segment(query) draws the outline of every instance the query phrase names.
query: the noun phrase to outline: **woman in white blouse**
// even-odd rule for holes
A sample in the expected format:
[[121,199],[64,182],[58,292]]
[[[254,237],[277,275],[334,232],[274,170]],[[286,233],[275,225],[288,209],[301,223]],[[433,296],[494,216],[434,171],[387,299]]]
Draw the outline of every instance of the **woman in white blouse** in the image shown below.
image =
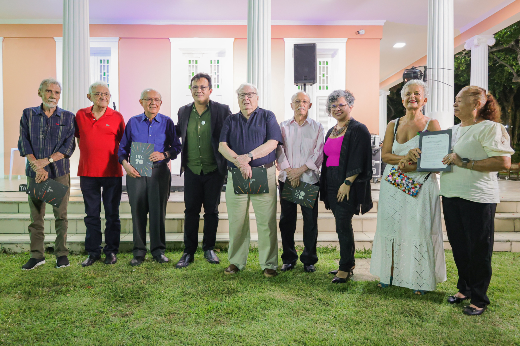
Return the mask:
[[443,172],[441,176],[441,193],[446,228],[459,276],[457,287],[458,291],[455,295],[448,297],[448,303],[455,304],[470,298],[470,305],[465,307],[463,312],[468,315],[479,315],[483,313],[490,302],[486,294],[492,275],[491,261],[494,237],[494,221],[496,206],[499,201],[499,192],[496,172],[509,169],[511,164],[511,156],[514,152],[510,145],[510,139],[505,127],[500,123],[500,108],[495,98],[480,87],[467,86],[458,93],[454,106],[455,116],[461,120],[460,124],[453,127],[453,152],[445,157],[443,163],[453,165],[452,172]]

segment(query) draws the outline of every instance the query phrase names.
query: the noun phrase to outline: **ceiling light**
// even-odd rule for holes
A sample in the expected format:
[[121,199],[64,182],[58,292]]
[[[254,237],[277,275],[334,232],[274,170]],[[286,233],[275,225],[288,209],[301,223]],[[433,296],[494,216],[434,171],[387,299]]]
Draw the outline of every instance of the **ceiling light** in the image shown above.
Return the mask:
[[405,46],[407,44],[405,43],[397,43],[395,44],[394,44],[393,48],[401,48]]

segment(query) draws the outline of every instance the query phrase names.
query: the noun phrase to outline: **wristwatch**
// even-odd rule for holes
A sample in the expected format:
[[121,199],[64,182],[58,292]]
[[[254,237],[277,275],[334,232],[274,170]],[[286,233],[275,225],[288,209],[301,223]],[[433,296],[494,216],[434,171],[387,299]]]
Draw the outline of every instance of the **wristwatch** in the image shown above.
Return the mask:
[[169,152],[165,151],[164,153],[163,151],[163,154],[166,160],[167,159],[169,158]]
[[250,152],[246,155],[252,160],[253,160],[253,156],[252,152]]
[[471,160],[467,158],[463,158],[461,159],[462,161],[462,168],[467,168],[467,166],[470,161]]
[[351,186],[352,184],[353,183],[349,180],[347,179],[346,178],[344,182],[347,186]]
[[49,157],[48,159],[49,163],[53,163],[55,161],[51,158],[53,157]]

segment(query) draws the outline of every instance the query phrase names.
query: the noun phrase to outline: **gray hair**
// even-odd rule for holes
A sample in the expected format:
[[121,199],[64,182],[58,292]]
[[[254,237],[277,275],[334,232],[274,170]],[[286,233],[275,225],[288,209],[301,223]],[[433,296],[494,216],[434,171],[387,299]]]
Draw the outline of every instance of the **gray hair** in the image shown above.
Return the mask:
[[248,86],[254,89],[258,97],[258,91],[257,87],[253,84],[249,83],[242,83],[238,88],[237,91],[236,89],[237,96],[244,87]]
[[89,94],[92,94],[94,88],[99,87],[99,86],[104,87],[108,89],[109,89],[109,87],[107,83],[103,81],[97,81],[90,85],[89,90]]
[[298,94],[304,94],[310,101],[310,97],[309,94],[304,91],[300,91],[296,92],[293,96],[292,94],[291,100],[291,104],[295,100]]
[[61,85],[56,79],[52,78],[48,78],[46,79],[45,79],[41,82],[38,90],[40,91],[44,91],[43,90],[47,85],[52,84],[57,85],[60,87],[60,91],[62,90],[62,86]]
[[143,99],[145,95],[146,94],[151,91],[153,91],[157,92],[160,96],[161,100],[162,99],[162,95],[156,90],[152,88],[148,88],[144,89],[141,93],[140,99]]
[[423,81],[418,79],[414,79],[410,80],[405,84],[401,90],[401,98],[404,99],[406,91],[410,86],[415,85],[422,87],[424,92],[424,96],[425,98],[428,97],[429,91],[427,84]]
[[343,97],[347,103],[350,108],[354,105],[355,98],[353,94],[348,90],[334,90],[327,98],[327,112],[330,114],[331,107],[332,103],[336,102],[339,98]]

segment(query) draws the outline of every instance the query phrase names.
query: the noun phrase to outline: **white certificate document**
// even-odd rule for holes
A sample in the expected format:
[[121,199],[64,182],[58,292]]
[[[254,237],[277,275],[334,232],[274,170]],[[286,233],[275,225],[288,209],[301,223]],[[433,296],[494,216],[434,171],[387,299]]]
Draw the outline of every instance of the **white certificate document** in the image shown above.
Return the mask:
[[421,151],[421,155],[418,161],[417,171],[428,171],[432,172],[441,171],[451,171],[451,166],[443,164],[442,161],[445,156],[451,152],[451,142],[452,132],[450,128],[449,130],[430,132],[424,132],[420,134],[419,142],[420,142],[419,147]]

